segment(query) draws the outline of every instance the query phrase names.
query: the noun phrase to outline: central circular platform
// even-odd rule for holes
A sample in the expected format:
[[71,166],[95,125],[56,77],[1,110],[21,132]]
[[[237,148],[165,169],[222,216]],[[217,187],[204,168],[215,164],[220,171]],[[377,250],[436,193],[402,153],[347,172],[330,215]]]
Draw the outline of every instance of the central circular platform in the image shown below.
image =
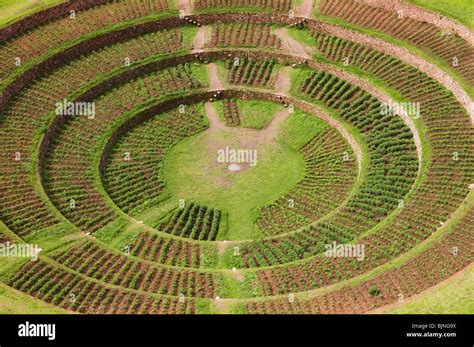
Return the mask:
[[208,130],[190,138],[185,139],[173,148],[165,158],[163,174],[166,188],[175,198],[192,201],[227,212],[227,230],[219,235],[219,239],[252,239],[264,236],[255,225],[258,209],[272,202],[288,192],[305,176],[305,162],[302,154],[288,147],[282,145],[272,138],[267,139],[264,135],[264,131],[255,131],[248,129],[234,128],[228,129]]

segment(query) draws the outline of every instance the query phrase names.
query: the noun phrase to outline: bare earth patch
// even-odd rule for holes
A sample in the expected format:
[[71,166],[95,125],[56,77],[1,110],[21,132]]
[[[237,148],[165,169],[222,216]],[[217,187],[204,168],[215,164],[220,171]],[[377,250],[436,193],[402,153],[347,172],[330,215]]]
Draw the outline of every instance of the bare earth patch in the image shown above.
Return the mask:
[[295,16],[308,18],[312,15],[311,14],[313,7],[313,0],[303,0],[301,4],[295,8]]
[[214,63],[209,63],[207,66],[209,79],[210,87],[211,90],[220,90],[224,89],[221,81],[219,78],[217,65]]
[[205,26],[201,26],[198,30],[194,39],[193,43],[192,52],[195,53],[201,52],[204,48],[208,40],[209,34],[209,27]]
[[281,68],[278,73],[277,80],[276,78],[275,84],[275,88],[276,92],[280,94],[285,95],[289,92],[291,86],[291,82],[290,73],[292,69],[288,66]]
[[183,11],[184,13],[184,15],[190,15],[192,12],[192,1],[190,0],[178,0],[178,9]]
[[274,31],[275,35],[281,40],[282,50],[286,51],[295,55],[297,55],[305,59],[311,59],[311,52],[308,52],[307,48],[302,44],[290,36],[287,28],[280,28],[275,30]]

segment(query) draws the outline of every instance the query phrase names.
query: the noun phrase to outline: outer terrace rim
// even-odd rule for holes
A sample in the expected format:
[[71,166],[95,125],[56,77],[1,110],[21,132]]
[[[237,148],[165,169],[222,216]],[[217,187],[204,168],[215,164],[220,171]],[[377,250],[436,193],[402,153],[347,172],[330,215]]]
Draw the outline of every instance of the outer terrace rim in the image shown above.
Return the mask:
[[[93,87],[77,98],[73,101],[89,101],[100,95],[119,83],[123,83],[136,77],[150,72],[184,63],[195,62],[209,62],[215,60],[222,60],[237,56],[243,56],[256,59],[263,58],[272,58],[277,60],[283,64],[303,64],[311,68],[312,63],[316,64],[317,69],[323,66],[312,60],[304,60],[296,56],[278,53],[259,51],[249,51],[248,53],[237,50],[214,50],[168,58],[134,68],[119,74]],[[42,165],[50,140],[65,121],[68,116],[56,116],[50,123],[46,132],[42,138],[39,145],[37,164],[35,171],[38,177],[42,178]],[[420,156],[418,156],[418,162],[417,179],[416,179],[407,195],[411,193],[416,184],[422,170],[422,161]],[[265,237],[258,240],[268,240],[282,238],[301,229],[300,229],[272,236]],[[107,193],[107,202],[112,202],[115,212],[124,213],[110,198]],[[103,156],[99,160],[98,167],[100,173],[105,165],[105,160]],[[205,241],[193,240],[190,242],[201,242],[205,244],[215,244],[216,241]],[[309,104],[302,101],[291,98],[296,101],[295,105],[299,104],[304,107]],[[230,244],[241,242],[251,242],[254,240],[239,240],[235,241],[226,241]],[[169,237],[190,241],[189,239],[172,235]],[[103,188],[102,182],[95,181],[99,188]],[[45,192],[43,181],[41,180],[41,189]],[[421,154],[421,147],[416,153]],[[55,206],[55,212],[59,213],[59,211]],[[46,193],[46,198],[51,202]],[[280,98],[275,101],[280,102]],[[101,192],[106,192],[105,189]],[[125,215],[130,218],[128,214]]]
[[[8,40],[28,30],[41,25],[49,20],[63,16],[69,13],[70,10],[85,10],[97,6],[113,2],[113,0],[70,0],[67,2],[58,4],[39,11],[22,18],[0,29],[0,40]],[[416,20],[425,20],[429,23],[442,28],[455,30],[459,36],[463,37],[468,42],[474,43],[474,37],[472,31],[467,28],[463,23],[450,17],[442,15],[426,8],[410,3],[402,3],[398,2],[379,4],[372,0],[362,0],[369,5],[389,10],[399,10],[416,9],[417,13],[411,13],[411,11],[406,11],[405,15]],[[441,16],[435,19],[431,16]],[[303,18],[311,18],[306,16]]]
[[[277,14],[273,15],[265,13],[233,13],[211,14],[199,14],[187,15],[182,18],[177,17],[170,12],[159,13],[165,18],[157,20],[152,20],[111,31],[81,42],[60,52],[33,66],[6,86],[0,96],[0,108],[4,108],[13,97],[35,79],[44,76],[50,71],[60,66],[65,62],[97,49],[102,48],[112,43],[116,43],[158,30],[175,28],[187,25],[195,26],[208,25],[217,23],[246,22],[257,24],[272,24],[293,26],[298,25],[308,25],[309,29],[322,30],[336,36],[358,43],[364,44],[384,53],[399,59],[408,64],[413,66],[413,59],[420,60],[420,64],[414,66],[435,80],[454,94],[456,98],[468,112],[471,117],[471,121],[474,125],[474,102],[461,86],[438,66],[393,44],[356,31],[315,19],[300,17],[291,18],[287,15]],[[403,50],[411,55],[409,60],[401,54]],[[344,32],[344,37],[341,37],[335,30]],[[355,36],[351,38],[345,37],[349,33]],[[434,70],[434,74],[430,71],[427,66]]]

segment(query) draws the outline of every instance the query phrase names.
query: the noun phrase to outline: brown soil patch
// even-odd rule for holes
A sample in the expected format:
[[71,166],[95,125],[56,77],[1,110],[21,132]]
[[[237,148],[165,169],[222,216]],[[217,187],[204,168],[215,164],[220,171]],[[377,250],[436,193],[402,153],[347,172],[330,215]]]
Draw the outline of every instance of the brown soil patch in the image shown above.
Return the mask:
[[312,15],[311,14],[313,7],[313,0],[303,0],[301,4],[295,8],[295,16],[308,18]]
[[209,63],[207,66],[209,78],[210,88],[212,90],[221,90],[223,89],[223,85],[218,75],[218,69],[216,64],[214,63]]
[[285,95],[289,92],[291,85],[291,81],[290,77],[291,67],[288,66],[283,68],[278,72],[277,80],[276,78],[275,84],[275,88],[276,92],[280,94]]
[[193,42],[192,52],[194,53],[201,52],[204,48],[208,40],[209,36],[209,27],[205,26],[201,26],[198,30]]
[[192,1],[190,0],[178,0],[178,9],[184,11],[184,15],[190,15],[192,12]]
[[274,31],[275,35],[281,40],[282,48],[285,51],[291,54],[291,53],[299,56],[305,59],[311,59],[311,54],[304,45],[292,38],[288,33],[288,28],[279,28]]
[[230,305],[236,300],[230,299],[214,299],[212,302],[218,313],[223,314],[229,313]]

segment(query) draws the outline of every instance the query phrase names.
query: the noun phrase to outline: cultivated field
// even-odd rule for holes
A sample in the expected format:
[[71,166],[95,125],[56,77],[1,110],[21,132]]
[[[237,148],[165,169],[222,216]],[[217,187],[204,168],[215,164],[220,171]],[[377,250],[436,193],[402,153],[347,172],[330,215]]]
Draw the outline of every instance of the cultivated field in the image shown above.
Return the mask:
[[0,1],[0,313],[103,314],[245,314],[474,313],[474,38],[471,2],[356,0],[128,0],[24,1]]

